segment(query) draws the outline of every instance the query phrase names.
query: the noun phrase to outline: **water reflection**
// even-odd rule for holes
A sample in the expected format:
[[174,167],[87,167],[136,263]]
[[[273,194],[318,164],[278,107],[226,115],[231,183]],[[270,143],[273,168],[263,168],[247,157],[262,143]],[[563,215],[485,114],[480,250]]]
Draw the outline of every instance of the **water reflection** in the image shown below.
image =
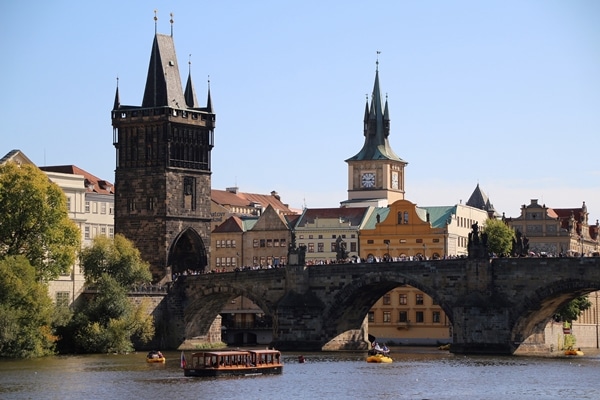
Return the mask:
[[511,397],[544,399],[565,397],[581,399],[600,399],[600,356],[587,351],[585,357],[569,358],[506,357],[464,356],[428,348],[401,348],[392,349],[393,364],[371,364],[365,362],[366,353],[303,353],[306,363],[298,363],[299,353],[284,353],[284,370],[282,375],[245,378],[185,378],[179,366],[180,352],[166,352],[167,362],[163,364],[149,364],[145,362],[145,353],[125,355],[101,355],[54,357],[37,360],[0,360],[0,399],[111,399],[158,397],[249,399],[281,398],[302,399],[326,398],[339,399],[369,398],[382,399],[448,399],[463,398],[494,399]]

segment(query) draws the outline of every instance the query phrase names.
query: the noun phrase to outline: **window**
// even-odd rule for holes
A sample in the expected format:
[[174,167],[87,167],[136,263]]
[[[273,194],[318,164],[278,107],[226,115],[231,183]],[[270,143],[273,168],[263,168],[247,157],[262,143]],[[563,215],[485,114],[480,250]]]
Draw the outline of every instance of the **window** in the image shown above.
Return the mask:
[[355,242],[351,242],[350,245],[350,251],[352,252],[356,252],[357,250],[357,243]]
[[317,245],[317,252],[321,252],[320,253],[324,252],[324,243],[320,242]]
[[404,213],[404,223],[407,224],[409,223],[409,214],[406,210]]
[[215,247],[218,248],[216,249],[221,248],[221,240],[216,240],[215,243]]
[[234,239],[232,240],[231,241],[231,246],[232,248],[236,248],[236,240]]
[[106,203],[102,202],[101,205],[101,214],[106,214],[106,210],[107,208]]
[[253,247],[257,248],[258,246],[259,248],[259,241],[258,239],[254,239],[253,242]]
[[407,323],[408,321],[408,312],[406,311],[399,311],[399,317],[398,322],[403,323]]
[[89,226],[85,226],[84,229],[84,238],[86,239],[90,239],[90,228]]
[[226,241],[226,248],[231,248],[231,241],[232,240],[228,239]]
[[279,239],[273,239],[273,247],[279,247]]
[[373,323],[375,319],[374,317],[374,313],[373,311],[369,311],[368,314],[368,321],[369,323]]
[[264,239],[260,239],[260,246],[261,248],[265,248],[266,246],[266,240]]
[[102,225],[100,233],[102,236],[106,236],[106,228],[107,227],[103,226]]
[[323,235],[319,234],[321,235],[318,235],[318,239],[323,239]]
[[92,205],[92,212],[95,214],[99,213],[98,212],[98,206],[97,202],[93,202]]
[[267,247],[273,247],[273,243],[272,239],[267,239]]
[[417,311],[415,315],[415,319],[417,323],[423,323],[424,321],[424,315],[423,311]]
[[286,247],[286,239],[280,239],[280,247]]
[[422,294],[416,294],[415,303],[417,305],[423,305],[424,303],[424,295]]
[[66,308],[69,306],[70,292],[66,291],[62,291],[60,292],[56,292],[56,307],[61,308]]
[[402,305],[407,305],[407,294],[399,294],[399,304]]
[[403,214],[402,212],[398,212],[397,217],[397,224],[402,224],[403,222]]
[[67,197],[67,210],[70,211],[71,211],[71,197],[69,197],[71,196]]
[[309,239],[313,239],[313,235],[311,233],[309,236]]
[[114,237],[114,229],[115,228],[111,227],[109,229],[109,237],[112,238]]
[[383,322],[386,323],[390,323],[391,321],[391,312],[389,311],[384,311],[383,314]]
[[392,294],[388,293],[383,296],[383,304],[386,305],[391,305],[391,295]]
[[154,198],[152,197],[148,197],[147,200],[147,210],[151,211],[154,210]]
[[433,311],[432,315],[432,319],[433,323],[440,323],[440,312],[438,311]]
[[337,252],[337,246],[335,242],[333,242],[332,244],[331,242],[331,247],[330,252],[335,252],[333,253]]
[[308,243],[308,245],[307,252],[310,253],[314,253],[314,243]]
[[90,201],[85,201],[85,211],[86,213],[90,213]]

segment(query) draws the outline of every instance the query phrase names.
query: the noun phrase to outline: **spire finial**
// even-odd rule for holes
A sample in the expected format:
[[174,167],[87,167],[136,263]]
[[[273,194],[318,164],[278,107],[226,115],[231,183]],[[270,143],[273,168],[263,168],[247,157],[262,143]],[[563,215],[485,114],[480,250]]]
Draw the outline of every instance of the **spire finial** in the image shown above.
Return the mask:
[[157,9],[155,9],[154,12],[155,29],[155,34],[157,34],[157,19],[158,21],[157,13]]
[[171,19],[170,17],[171,31],[171,37],[173,37],[173,25],[174,21],[173,17],[174,15],[171,11],[170,15]]
[[377,52],[376,63],[376,71],[378,71],[379,60],[378,59],[380,53],[381,55],[381,51],[377,51],[376,54]]
[[118,75],[116,77],[117,87],[118,89],[119,83],[119,79]]
[[208,90],[210,90],[210,75],[208,75],[208,81],[207,79],[208,86]]
[[189,54],[189,58],[188,62],[189,66],[189,72],[191,75],[191,58],[192,54]]

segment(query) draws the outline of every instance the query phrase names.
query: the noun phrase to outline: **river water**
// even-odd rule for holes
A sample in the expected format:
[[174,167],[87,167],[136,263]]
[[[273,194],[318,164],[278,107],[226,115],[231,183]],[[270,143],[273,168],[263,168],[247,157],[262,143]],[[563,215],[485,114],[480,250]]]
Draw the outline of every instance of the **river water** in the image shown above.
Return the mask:
[[284,368],[283,375],[236,378],[185,378],[179,366],[180,352],[166,352],[167,364],[146,364],[145,354],[64,356],[32,360],[0,360],[0,399],[245,399],[414,399],[600,399],[600,353],[588,352],[583,356],[554,358],[514,356],[470,356],[456,355],[433,348],[396,347],[392,349],[393,364],[372,364],[365,362],[365,353],[324,353],[304,354],[307,361],[301,365],[297,360],[299,354],[283,353]]

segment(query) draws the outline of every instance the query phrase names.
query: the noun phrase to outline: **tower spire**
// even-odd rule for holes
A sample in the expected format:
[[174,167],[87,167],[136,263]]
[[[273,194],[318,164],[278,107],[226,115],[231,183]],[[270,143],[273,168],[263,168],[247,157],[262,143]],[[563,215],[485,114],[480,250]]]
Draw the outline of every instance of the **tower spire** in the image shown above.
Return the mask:
[[116,92],[114,101],[113,110],[120,108],[120,102],[119,89],[119,85],[118,87],[119,79],[117,75],[116,79],[117,83],[116,88]]
[[382,51],[377,51],[375,80],[371,97],[371,103],[369,107],[368,97],[365,109],[364,124],[364,131],[365,141],[363,147],[358,154],[346,161],[371,160],[380,160],[384,159],[405,162],[395,154],[390,145],[388,140],[390,125],[389,110],[387,96],[386,94],[385,105],[382,104],[382,99],[379,80],[379,55]]
[[173,17],[174,15],[171,11],[170,15],[171,19],[170,17],[171,33],[171,37],[173,37],[173,25],[174,21]]
[[191,74],[191,54],[189,54],[188,67],[189,65],[188,77],[184,93],[185,100],[186,104],[189,108],[196,108],[198,105],[195,92],[192,81]]
[[157,19],[158,21],[157,14],[157,9],[154,10],[154,14],[155,30],[155,36],[157,33]]

